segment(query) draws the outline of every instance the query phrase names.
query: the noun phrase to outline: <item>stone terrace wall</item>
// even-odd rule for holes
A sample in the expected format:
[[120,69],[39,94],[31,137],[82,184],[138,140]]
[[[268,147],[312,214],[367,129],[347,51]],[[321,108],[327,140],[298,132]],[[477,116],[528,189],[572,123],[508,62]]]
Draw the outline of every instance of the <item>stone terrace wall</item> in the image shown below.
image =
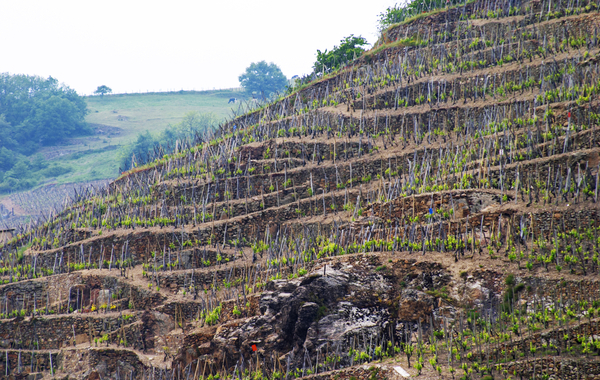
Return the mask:
[[73,315],[43,318],[39,317],[28,318],[24,320],[15,319],[2,322],[0,326],[0,345],[4,348],[16,348],[29,349],[33,347],[44,350],[49,349],[58,349],[72,345],[74,337],[77,343],[89,342],[95,337],[118,330],[123,326],[136,322],[137,318],[134,314],[126,321],[116,313],[104,314],[90,314],[83,315]]
[[597,379],[600,372],[600,363],[596,360],[585,360],[585,358],[576,359],[565,357],[551,357],[547,358],[538,358],[504,364],[500,365],[511,374],[516,373],[518,378],[543,378],[541,374],[546,374],[557,379],[572,380]]

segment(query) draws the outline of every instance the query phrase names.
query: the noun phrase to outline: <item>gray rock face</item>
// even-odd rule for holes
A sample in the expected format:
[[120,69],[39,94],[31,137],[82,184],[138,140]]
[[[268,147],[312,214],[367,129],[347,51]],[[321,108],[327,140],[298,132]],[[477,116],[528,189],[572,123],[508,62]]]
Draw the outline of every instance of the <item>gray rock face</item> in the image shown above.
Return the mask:
[[[250,350],[251,344],[256,344],[261,352],[278,352],[293,365],[301,368],[305,351],[312,356],[318,350],[330,349],[346,354],[349,346],[367,337],[378,336],[388,327],[389,313],[386,306],[374,297],[372,290],[374,283],[368,278],[360,278],[347,271],[342,271],[328,268],[325,277],[321,269],[301,279],[289,281],[282,280],[271,282],[261,298],[260,303],[261,316],[251,318],[236,328],[223,328],[217,332],[214,341],[219,343],[221,352],[240,353],[246,357],[251,354]],[[385,288],[385,281],[376,285]],[[368,299],[363,298],[365,294],[369,294]]]
[[[359,354],[372,357],[376,346],[387,346],[388,342],[410,341],[415,335],[428,331],[431,315],[440,312],[440,298],[426,291],[447,286],[452,291],[451,277],[441,265],[434,263],[420,263],[413,260],[386,260],[385,265],[374,256],[366,255],[348,256],[345,260],[328,262],[326,267],[315,268],[311,273],[298,279],[269,281],[260,296],[259,305],[260,314],[248,318],[230,319],[217,326],[205,326],[190,334],[178,357],[186,365],[198,356],[215,366],[226,362],[231,368],[244,365],[241,359],[246,361],[250,358],[264,359],[268,362],[274,360],[290,368],[304,368],[306,361],[336,357],[336,365],[352,365]],[[452,310],[446,310],[446,315],[452,315]],[[255,344],[257,352],[252,349]]]

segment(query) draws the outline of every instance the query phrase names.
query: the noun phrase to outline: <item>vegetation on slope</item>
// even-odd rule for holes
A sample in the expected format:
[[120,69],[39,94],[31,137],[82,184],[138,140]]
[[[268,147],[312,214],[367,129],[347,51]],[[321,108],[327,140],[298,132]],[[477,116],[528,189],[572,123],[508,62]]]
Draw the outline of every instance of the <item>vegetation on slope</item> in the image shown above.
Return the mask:
[[[590,363],[590,375],[598,363],[600,212],[598,197],[600,170],[600,72],[597,64],[600,43],[593,32],[600,22],[595,2],[522,3],[477,1],[389,28],[387,32],[394,42],[409,37],[421,42],[401,51],[384,49],[360,66],[342,70],[287,97],[235,118],[197,143],[126,173],[109,187],[79,196],[56,216],[25,229],[2,247],[5,302],[0,309],[6,318],[56,313],[55,322],[72,318],[75,311],[89,311],[104,320],[124,310],[143,326],[150,313],[136,303],[143,291],[155,312],[173,316],[180,341],[150,348],[168,357],[177,348],[177,359],[160,373],[264,379],[299,377],[377,360],[401,363],[415,376],[474,379],[575,377],[570,368]],[[9,292],[20,283],[44,283],[56,278],[88,274],[107,278],[115,267],[121,272],[109,302],[76,301],[79,289],[36,312],[37,297],[20,298]],[[147,347],[142,335],[127,335],[122,315],[118,324],[103,324],[102,343],[141,354]],[[315,292],[295,304],[284,301],[298,295],[290,289],[321,282],[335,287],[344,277],[356,287],[350,294],[343,285],[336,303],[323,301],[334,292]],[[284,320],[290,338],[275,347],[283,332],[259,334]],[[10,341],[14,350],[33,350],[36,346],[16,336]],[[339,334],[321,334],[337,320],[351,327]],[[153,363],[135,373],[155,373]],[[313,311],[314,318],[293,324]],[[447,12],[447,23],[441,27],[442,12]],[[379,322],[367,318],[384,315]]]
[[[0,97],[0,170],[0,193],[24,190],[49,182],[58,183],[75,183],[114,178],[119,174],[119,163],[126,169],[125,161],[131,163],[131,153],[138,150],[142,140],[163,141],[165,146],[183,136],[187,127],[187,135],[192,136],[199,126],[210,127],[229,114],[232,107],[228,102],[231,97],[246,98],[244,93],[225,90],[218,91],[148,94],[133,94],[83,98],[53,78],[45,79],[37,77],[4,73],[2,77]],[[198,113],[205,120],[190,127],[183,124],[183,117],[191,118],[192,112]],[[139,139],[137,147],[131,145]]]
[[288,81],[285,76],[277,65],[273,63],[268,63],[265,61],[251,63],[246,69],[238,78],[241,86],[243,87],[247,94],[264,99],[270,98],[275,94],[284,89]]
[[171,154],[180,150],[185,146],[191,146],[196,145],[199,140],[200,136],[208,131],[216,129],[219,120],[215,114],[211,113],[205,113],[201,114],[192,110],[184,116],[182,121],[174,125],[169,125],[162,132],[153,135],[148,131],[138,135],[137,139],[130,145],[123,148],[120,153],[119,164],[122,172],[141,165],[144,165],[156,156],[162,157],[167,154]]
[[313,66],[314,73],[322,73],[338,69],[343,65],[361,56],[365,51],[363,47],[368,44],[365,38],[351,35],[341,40],[339,46],[334,46],[331,51],[326,50],[322,52],[317,49],[317,59]]

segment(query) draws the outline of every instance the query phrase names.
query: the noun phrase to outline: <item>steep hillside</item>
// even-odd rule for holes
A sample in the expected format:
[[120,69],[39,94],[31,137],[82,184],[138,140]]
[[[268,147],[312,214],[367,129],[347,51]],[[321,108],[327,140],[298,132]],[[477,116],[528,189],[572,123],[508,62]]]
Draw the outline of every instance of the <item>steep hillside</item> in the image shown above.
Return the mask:
[[406,375],[424,378],[597,378],[600,374],[600,284],[599,280],[600,210],[597,203],[600,165],[598,39],[600,20],[596,2],[549,1],[476,1],[422,15],[386,30],[379,45],[352,64],[287,97],[236,118],[199,146],[162,159],[119,178],[104,190],[80,195],[76,202],[44,224],[35,225],[3,246],[0,294],[1,332],[0,372],[16,378],[22,374],[93,379],[233,379],[398,379]]

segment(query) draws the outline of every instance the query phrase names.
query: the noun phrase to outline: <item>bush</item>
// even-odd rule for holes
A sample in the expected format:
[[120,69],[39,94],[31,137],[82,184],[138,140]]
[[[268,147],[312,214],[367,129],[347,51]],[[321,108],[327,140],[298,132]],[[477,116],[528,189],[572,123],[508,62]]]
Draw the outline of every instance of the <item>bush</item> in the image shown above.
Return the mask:
[[56,177],[70,172],[74,169],[68,166],[62,166],[60,165],[56,164],[40,171],[40,174],[47,178],[52,177]]
[[324,53],[317,49],[317,60],[313,66],[314,72],[318,74],[324,71],[334,70],[346,63],[361,55],[365,50],[361,47],[369,44],[366,39],[360,36],[356,38],[353,34],[341,40],[340,46],[336,46],[330,51],[325,50]]

